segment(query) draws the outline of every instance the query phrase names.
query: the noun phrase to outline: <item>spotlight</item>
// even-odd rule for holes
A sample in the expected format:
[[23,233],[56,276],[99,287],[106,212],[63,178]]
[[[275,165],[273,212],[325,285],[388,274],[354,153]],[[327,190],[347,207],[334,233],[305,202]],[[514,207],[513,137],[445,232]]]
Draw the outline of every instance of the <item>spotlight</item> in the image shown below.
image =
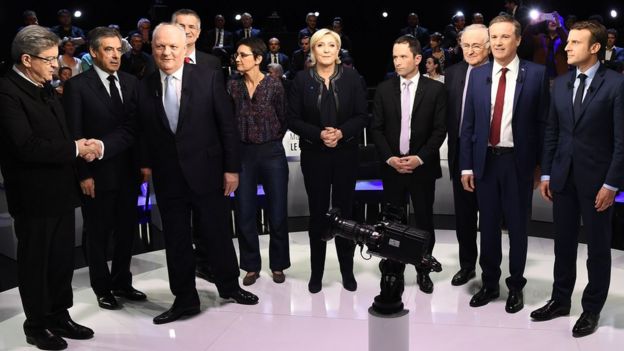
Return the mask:
[[529,15],[530,19],[535,20],[537,20],[539,16],[540,12],[539,10],[535,9],[531,9],[529,13]]
[[319,17],[320,13],[317,11],[314,13],[316,17]]
[[456,17],[464,17],[464,15],[462,11],[457,11],[455,15],[453,16]]
[[616,10],[615,11],[614,9],[610,11],[610,16],[613,18],[617,18],[618,14]]
[[385,12],[381,12],[383,13],[381,14],[383,18],[387,18],[388,16],[388,12],[384,11]]
[[74,17],[76,18],[80,18],[82,16],[82,12],[80,10],[76,10],[74,13]]
[[236,21],[240,21],[241,17],[241,16],[240,14],[236,14],[234,18]]

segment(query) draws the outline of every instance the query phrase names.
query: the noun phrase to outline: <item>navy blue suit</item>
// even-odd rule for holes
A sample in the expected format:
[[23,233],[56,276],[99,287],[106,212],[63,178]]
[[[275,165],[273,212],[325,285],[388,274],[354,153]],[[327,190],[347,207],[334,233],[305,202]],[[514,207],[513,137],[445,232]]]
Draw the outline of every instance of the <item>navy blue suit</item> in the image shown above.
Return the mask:
[[503,214],[509,230],[510,250],[510,277],[505,281],[510,289],[521,290],[527,282],[523,275],[526,261],[527,237],[526,233],[532,188],[533,176],[541,150],[543,131],[547,113],[549,96],[547,75],[544,66],[520,59],[513,102],[505,100],[505,104],[513,103],[512,118],[513,151],[502,155],[496,155],[488,145],[492,110],[494,105],[491,96],[493,69],[493,62],[473,69],[470,75],[461,133],[460,170],[472,170],[476,181],[476,192],[480,210],[481,248],[480,264],[482,271],[483,288],[497,289],[501,273],[500,266],[502,258],[500,225]]
[[613,207],[598,213],[594,207],[595,197],[603,184],[621,188],[624,178],[624,77],[601,64],[583,98],[580,116],[575,116],[573,106],[573,92],[576,70],[559,77],[554,81],[548,121],[546,130],[542,163],[542,174],[550,176],[550,188],[553,193],[553,212],[556,232],[555,241],[555,260],[552,299],[569,305],[575,282],[576,274],[577,240],[581,215],[587,232],[588,255],[587,265],[589,282],[583,293],[582,304],[584,311],[599,313],[604,305],[609,290],[611,263],[611,245]]

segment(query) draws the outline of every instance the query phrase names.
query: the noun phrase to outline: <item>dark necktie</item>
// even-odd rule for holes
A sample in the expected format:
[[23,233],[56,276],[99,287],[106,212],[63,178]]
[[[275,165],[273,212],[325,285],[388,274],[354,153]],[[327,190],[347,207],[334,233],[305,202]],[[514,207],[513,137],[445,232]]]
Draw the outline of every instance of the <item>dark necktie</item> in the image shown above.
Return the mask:
[[109,83],[109,89],[111,98],[113,105],[117,111],[122,111],[123,109],[123,105],[121,97],[118,89],[115,83],[116,77],[113,75],[109,75],[107,79],[108,79]]
[[248,38],[250,37],[250,29],[246,28],[248,29],[245,29],[245,36],[243,37]]
[[585,81],[587,77],[587,75],[582,73],[578,75],[580,82],[576,92],[573,104],[574,114],[575,120],[579,118],[580,117],[583,98],[585,87]]
[[505,67],[501,69],[501,75],[499,80],[493,114],[490,129],[489,142],[491,146],[495,146],[499,144],[500,140],[500,136],[502,119],[502,115],[504,103],[506,83],[506,72],[509,70]]
[[277,54],[272,54],[273,58],[273,62],[271,63],[277,63],[275,64],[279,63],[277,58]]

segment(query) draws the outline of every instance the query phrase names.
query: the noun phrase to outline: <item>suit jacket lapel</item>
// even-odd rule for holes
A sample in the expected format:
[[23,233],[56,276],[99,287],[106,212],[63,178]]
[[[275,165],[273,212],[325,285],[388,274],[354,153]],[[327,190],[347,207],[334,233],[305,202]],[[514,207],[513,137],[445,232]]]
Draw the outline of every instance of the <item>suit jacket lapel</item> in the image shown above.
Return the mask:
[[179,113],[177,130],[176,132],[180,131],[185,119],[188,114],[187,112],[190,101],[192,90],[190,87],[192,86],[192,74],[195,67],[188,64],[184,66],[181,93]]
[[161,71],[157,70],[149,77],[150,81],[150,86],[154,94],[153,96],[155,109],[158,114],[158,118],[167,132],[173,134],[169,125],[169,122],[164,109],[163,100],[163,90],[160,78],[160,72]]
[[567,116],[571,119],[567,122],[574,126],[576,122],[576,118],[574,114],[573,105],[573,97],[574,91],[573,87],[575,82],[576,76],[576,69],[574,69],[569,72],[569,81],[565,84],[567,84],[567,88],[564,93],[566,100],[563,101],[568,101],[567,105]]
[[392,86],[393,86],[392,92],[393,100],[393,104],[395,107],[397,111],[398,112],[394,115],[397,116],[399,123],[399,127],[402,116],[401,107],[401,96],[400,77],[396,76],[398,77],[393,78],[393,82]]
[[525,79],[526,73],[526,63],[522,60],[521,59],[519,66],[519,71],[517,77],[515,90],[514,95],[513,105],[512,116],[515,116],[515,113],[523,85]]
[[424,86],[428,83],[424,80],[428,78],[426,78],[421,75],[418,81],[418,86],[417,86],[415,95],[413,103],[412,113],[412,120],[414,115],[414,114],[418,107],[422,101],[424,94]]
[[598,90],[604,82],[605,67],[601,65],[595,75],[582,102],[580,115],[575,119],[575,123],[578,124],[585,112],[592,99],[595,97]]
[[114,108],[112,102],[111,98],[105,87],[96,72],[94,68],[82,74],[87,74],[89,88],[90,87],[93,91],[94,95],[108,108],[110,112],[109,116],[114,117],[117,113]]

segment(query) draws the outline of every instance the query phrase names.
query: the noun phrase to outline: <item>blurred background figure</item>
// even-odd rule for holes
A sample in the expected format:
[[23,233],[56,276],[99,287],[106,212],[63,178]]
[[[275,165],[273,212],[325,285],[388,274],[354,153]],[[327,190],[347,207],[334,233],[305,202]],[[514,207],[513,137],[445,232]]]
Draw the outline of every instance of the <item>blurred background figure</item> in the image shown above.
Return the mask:
[[74,56],[76,49],[74,42],[73,43],[71,39],[67,38],[61,42],[61,54],[58,58],[59,67],[69,67],[72,71],[72,77],[82,73],[81,59]]
[[603,63],[606,67],[614,70],[618,72],[622,72],[624,68],[624,48],[617,47],[615,44],[617,41],[618,33],[616,29],[612,28],[607,30],[607,38],[606,47],[604,55]]
[[427,77],[436,80],[442,83],[444,83],[445,78],[444,77],[443,72],[441,68],[440,63],[438,59],[434,57],[428,57],[425,64],[426,68],[426,73],[422,76]]
[[419,18],[418,14],[412,12],[408,14],[407,19],[407,26],[402,29],[399,34],[400,36],[408,34],[413,36],[417,38],[420,43],[422,48],[428,47],[429,43],[429,38],[430,34],[428,29],[420,25]]

